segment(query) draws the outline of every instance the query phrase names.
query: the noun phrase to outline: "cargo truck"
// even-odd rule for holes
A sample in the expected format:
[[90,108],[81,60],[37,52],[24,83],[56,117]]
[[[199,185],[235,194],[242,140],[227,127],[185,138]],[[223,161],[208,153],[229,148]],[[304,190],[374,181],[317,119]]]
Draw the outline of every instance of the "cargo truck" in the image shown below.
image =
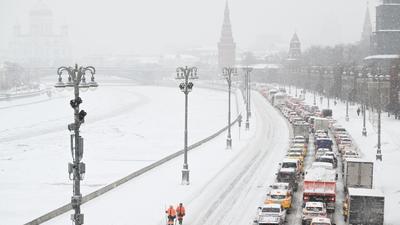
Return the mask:
[[281,93],[279,92],[273,95],[273,99],[272,104],[277,107],[280,106],[285,105],[287,97],[288,96],[284,93]]
[[384,204],[385,198],[383,194],[380,190],[375,189],[353,188],[349,188],[343,206],[343,211],[345,219],[347,225],[360,225],[358,224],[367,225],[384,225]]
[[311,168],[307,171],[305,176],[303,188],[304,188],[303,195],[303,202],[305,203],[309,201],[314,201],[321,202],[325,203],[328,211],[331,212],[335,211],[336,193],[336,172],[334,169],[330,169],[321,167],[314,167],[316,168]]
[[360,159],[356,158],[347,158],[349,159],[345,159],[344,164],[344,179],[343,179],[345,190],[352,187],[357,188],[363,188],[372,189],[373,183],[373,169],[374,165],[373,162]]
[[306,143],[308,143],[309,139],[309,124],[307,122],[303,122],[299,121],[301,122],[296,122],[293,124],[293,128],[294,136],[302,136],[306,139]]
[[327,118],[315,117],[313,123],[313,127],[314,131],[321,130],[328,131],[329,127],[329,120]]

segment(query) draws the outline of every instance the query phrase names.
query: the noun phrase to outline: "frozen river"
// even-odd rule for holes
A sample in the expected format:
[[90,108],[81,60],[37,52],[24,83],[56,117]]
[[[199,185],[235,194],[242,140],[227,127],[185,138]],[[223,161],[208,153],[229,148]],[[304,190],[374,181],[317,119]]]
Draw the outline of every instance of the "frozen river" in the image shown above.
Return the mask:
[[[82,93],[83,102],[81,106],[88,114],[81,128],[82,135],[85,139],[85,149],[83,161],[87,166],[86,177],[82,184],[82,193],[87,194],[155,161],[183,148],[184,96],[178,88],[149,86],[103,86],[93,92]],[[72,181],[68,180],[67,163],[72,161],[67,124],[73,122],[73,112],[68,102],[73,96],[72,92],[55,93],[51,98],[43,96],[0,103],[0,109],[2,118],[0,132],[0,199],[0,215],[4,224],[22,224],[64,204],[68,203],[72,192]],[[199,140],[227,125],[227,92],[195,88],[189,97],[189,144]],[[233,110],[234,118],[237,110]]]

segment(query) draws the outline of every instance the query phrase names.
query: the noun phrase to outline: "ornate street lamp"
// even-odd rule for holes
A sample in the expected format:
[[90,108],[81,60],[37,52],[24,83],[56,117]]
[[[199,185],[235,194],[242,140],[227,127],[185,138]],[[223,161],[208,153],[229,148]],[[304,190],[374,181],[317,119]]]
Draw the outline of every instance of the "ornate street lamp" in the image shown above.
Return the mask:
[[390,75],[385,76],[383,75],[378,75],[374,77],[376,78],[375,79],[378,83],[378,138],[377,149],[376,160],[382,161],[382,157],[381,144],[381,119],[382,103],[381,84],[381,82],[386,80],[390,79]]
[[[367,103],[368,86],[367,81],[368,77],[367,74],[360,73],[359,75],[360,79],[361,77],[363,82],[362,89],[364,91],[360,91],[363,93],[363,96],[361,96],[363,120],[362,136],[367,136],[366,123],[366,107]],[[365,91],[366,89],[367,91]]]
[[[245,77],[246,95],[246,125],[245,125],[247,130],[248,130],[250,125],[249,120],[250,114],[251,116],[250,107],[250,72],[251,72],[253,68],[249,67],[244,67],[243,69],[245,73]],[[289,92],[290,90],[290,85],[289,87]]]
[[188,113],[188,94],[192,91],[193,85],[194,84],[188,80],[198,79],[197,72],[197,68],[195,67],[189,67],[185,66],[187,67],[179,67],[176,69],[177,75],[176,79],[183,80],[183,81],[179,86],[180,90],[185,94],[185,118],[184,139],[184,162],[182,172],[182,185],[189,185],[189,170],[187,157],[188,147]]
[[229,149],[232,147],[231,130],[231,90],[232,76],[238,75],[237,74],[237,69],[234,67],[224,67],[223,70],[223,75],[227,81],[228,85],[228,126],[227,144],[227,148]]
[[[71,198],[71,203],[74,213],[71,217],[71,219],[76,225],[80,225],[84,223],[84,216],[81,212],[80,206],[82,201],[82,195],[80,191],[80,181],[83,180],[85,172],[85,164],[81,161],[83,157],[83,139],[80,135],[80,127],[84,122],[85,117],[87,114],[84,110],[80,110],[79,105],[83,102],[79,95],[79,90],[85,91],[91,88],[97,88],[98,85],[94,78],[95,68],[91,66],[85,67],[78,67],[76,63],[74,67],[61,67],[57,69],[58,81],[54,86],[58,89],[69,88],[73,89],[75,98],[70,101],[70,105],[74,110],[74,123],[69,124],[68,127],[69,131],[74,132],[70,137],[71,139],[71,148],[73,163],[69,163],[68,166],[69,177],[73,182],[73,195]],[[65,70],[68,74],[68,80],[65,84],[62,78],[62,74]],[[91,73],[91,80],[88,84],[86,80],[86,72]]]

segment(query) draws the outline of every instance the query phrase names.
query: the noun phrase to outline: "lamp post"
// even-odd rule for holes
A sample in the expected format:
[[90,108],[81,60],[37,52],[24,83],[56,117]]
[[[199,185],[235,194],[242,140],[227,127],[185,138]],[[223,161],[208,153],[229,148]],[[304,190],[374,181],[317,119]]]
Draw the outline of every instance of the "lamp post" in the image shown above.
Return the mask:
[[[346,87],[346,110],[345,121],[349,121],[349,104],[350,92],[350,88],[348,87]],[[348,70],[346,73],[344,70],[343,75],[346,75],[346,80],[347,82],[349,78],[348,74]]]
[[252,68],[250,67],[244,67],[243,69],[245,73],[245,74],[246,98],[247,99],[246,104],[246,129],[249,129],[250,123],[249,125],[250,109],[250,73],[252,70]]
[[228,85],[228,131],[227,140],[226,145],[227,143],[227,147],[229,150],[232,146],[231,129],[231,91],[232,75],[236,75],[237,73],[237,72],[236,68],[232,67],[224,67],[223,70],[223,75],[227,81]]
[[[83,139],[80,135],[80,126],[84,123],[84,119],[87,113],[83,110],[79,110],[79,105],[83,102],[79,95],[79,90],[85,91],[89,88],[97,88],[98,85],[94,78],[95,68],[91,66],[85,67],[78,67],[77,63],[74,67],[61,67],[57,69],[58,81],[55,86],[57,89],[69,88],[73,88],[75,98],[70,101],[70,105],[74,110],[74,123],[68,124],[68,130],[74,133],[70,135],[71,141],[71,150],[73,162],[68,164],[69,179],[73,181],[73,195],[71,198],[71,203],[74,213],[71,218],[75,225],[80,225],[84,223],[84,216],[81,212],[80,206],[82,201],[82,195],[80,191],[80,181],[83,180],[85,172],[85,164],[81,161],[83,157]],[[68,80],[65,84],[62,79],[62,74],[65,70],[68,74]],[[91,73],[91,80],[88,84],[86,80],[86,72]]]
[[376,77],[378,82],[378,138],[377,149],[376,160],[378,160],[382,161],[381,144],[381,84],[380,80],[381,76],[380,75]]
[[314,89],[313,98],[313,105],[316,106],[316,92]]
[[345,121],[349,121],[349,95],[347,95],[346,102],[346,112]]
[[251,79],[250,72],[252,71],[252,67],[248,74],[248,85],[247,83],[248,89],[247,89],[248,91],[248,116],[250,119],[251,115]]
[[189,185],[189,170],[187,158],[188,144],[188,131],[187,127],[188,121],[188,94],[192,91],[193,85],[194,84],[188,80],[198,79],[197,72],[197,68],[195,67],[189,67],[185,66],[187,67],[179,67],[176,69],[177,75],[176,79],[179,79],[184,81],[179,85],[180,90],[185,94],[185,111],[184,144],[184,160],[182,172],[182,185]]
[[367,84],[366,82],[368,78],[368,76],[363,76],[361,73],[361,76],[363,80],[363,87],[362,85],[363,90],[362,92],[364,96],[361,97],[363,97],[362,100],[363,104],[362,105],[363,123],[362,134],[362,136],[367,136],[366,123],[366,109],[367,99],[368,89],[366,92],[364,88],[367,88]]
[[[383,81],[387,79],[387,77],[383,75],[377,75],[375,77],[378,83],[378,138],[377,149],[376,160],[382,161],[382,157],[381,144],[381,120],[382,102],[381,85],[381,81]],[[389,74],[388,77],[390,77]]]
[[327,108],[330,109],[330,97],[328,93],[327,100]]

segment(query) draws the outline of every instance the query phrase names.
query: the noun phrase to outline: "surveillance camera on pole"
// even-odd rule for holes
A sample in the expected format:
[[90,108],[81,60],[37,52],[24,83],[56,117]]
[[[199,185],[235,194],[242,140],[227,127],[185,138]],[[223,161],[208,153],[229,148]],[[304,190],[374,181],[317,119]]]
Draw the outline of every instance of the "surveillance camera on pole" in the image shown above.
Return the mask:
[[[83,147],[84,139],[80,135],[80,127],[84,122],[87,114],[84,110],[80,110],[79,106],[83,102],[79,95],[79,91],[85,91],[89,89],[95,90],[98,86],[98,85],[94,78],[95,68],[91,66],[85,67],[78,67],[76,64],[75,67],[61,67],[57,69],[58,81],[55,85],[55,88],[61,90],[65,88],[74,90],[74,94],[75,98],[70,101],[70,105],[74,111],[74,123],[68,124],[68,130],[74,133],[70,135],[71,141],[71,150],[73,162],[68,164],[68,169],[69,177],[73,182],[73,195],[71,198],[71,203],[74,213],[70,216],[75,225],[82,225],[84,222],[84,216],[81,212],[82,195],[80,189],[80,181],[83,180],[86,170],[86,165],[81,161],[83,157]],[[62,78],[62,74],[65,70],[68,74],[68,80],[65,84]],[[86,72],[91,73],[91,80],[88,84],[86,80]]]

